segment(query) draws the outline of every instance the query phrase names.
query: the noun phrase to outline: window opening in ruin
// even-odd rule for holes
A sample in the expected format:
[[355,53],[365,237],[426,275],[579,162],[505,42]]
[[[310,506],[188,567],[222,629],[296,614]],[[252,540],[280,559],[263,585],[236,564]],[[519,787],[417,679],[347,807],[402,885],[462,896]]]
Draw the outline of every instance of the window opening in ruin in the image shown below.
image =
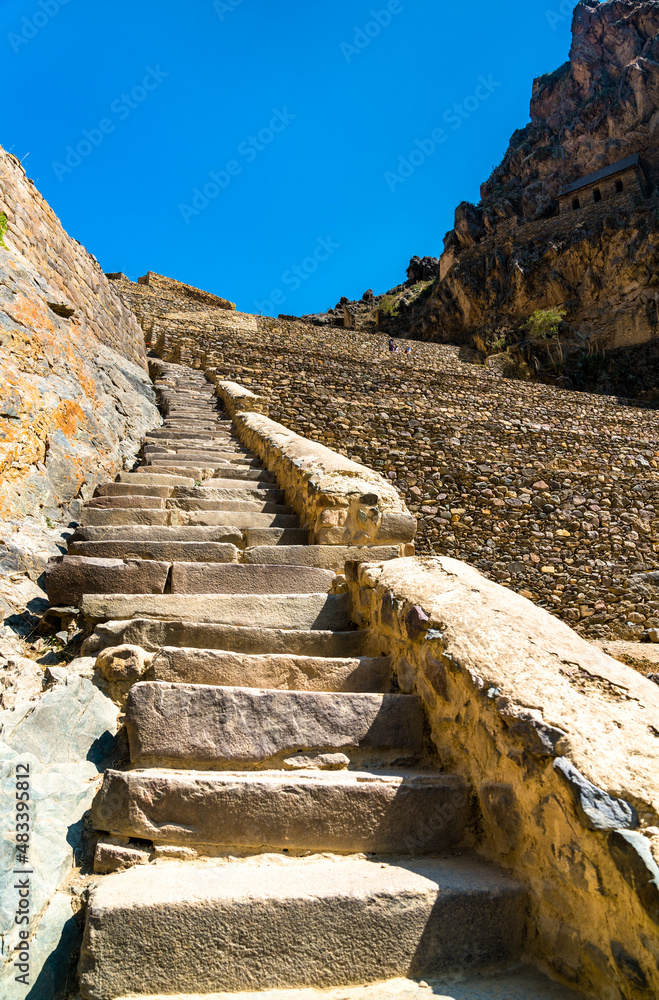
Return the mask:
[[578,198],[574,198],[572,202],[572,206],[573,210],[576,210],[580,208],[580,202]]
[[615,183],[615,187],[616,193],[622,193],[624,189],[624,185],[623,181],[619,179]]
[[594,202],[600,202],[602,199],[602,194],[600,189],[598,188],[597,187],[594,191]]

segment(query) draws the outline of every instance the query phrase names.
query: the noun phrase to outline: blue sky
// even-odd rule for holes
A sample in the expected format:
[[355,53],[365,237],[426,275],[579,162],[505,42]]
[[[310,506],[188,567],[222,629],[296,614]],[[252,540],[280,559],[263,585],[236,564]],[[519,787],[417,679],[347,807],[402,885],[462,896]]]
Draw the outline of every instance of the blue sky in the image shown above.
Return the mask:
[[515,0],[454,4],[431,0],[137,0],[0,0],[3,93],[0,143],[19,157],[70,233],[97,257],[105,271],[123,271],[133,279],[152,269],[232,299],[242,311],[299,314],[327,309],[343,295],[358,297],[369,287],[380,293],[403,280],[411,255],[439,255],[459,201],[479,199],[479,186],[502,157],[512,132],[527,123],[532,79],[561,65],[569,53],[571,0]]

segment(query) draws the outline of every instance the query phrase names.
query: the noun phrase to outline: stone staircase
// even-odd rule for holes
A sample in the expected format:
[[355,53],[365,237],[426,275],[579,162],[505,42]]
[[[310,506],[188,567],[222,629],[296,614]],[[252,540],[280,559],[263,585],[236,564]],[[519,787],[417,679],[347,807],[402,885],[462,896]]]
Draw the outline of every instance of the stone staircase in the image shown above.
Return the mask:
[[524,951],[530,907],[524,886],[479,859],[471,793],[461,776],[442,772],[434,755],[420,698],[397,692],[389,658],[368,633],[354,628],[342,569],[357,550],[314,545],[270,473],[244,448],[202,373],[164,362],[156,367],[165,425],[146,435],[143,466],[101,487],[85,507],[67,555],[49,565],[46,584],[52,604],[78,604],[95,629],[86,646],[114,699],[122,705],[130,750],[130,767],[106,771],[91,817],[100,839],[95,860],[101,876],[90,895],[80,969],[81,995],[89,1000],[168,997],[243,997],[351,1000],[432,996],[468,1000],[567,1000],[572,994],[518,963]]

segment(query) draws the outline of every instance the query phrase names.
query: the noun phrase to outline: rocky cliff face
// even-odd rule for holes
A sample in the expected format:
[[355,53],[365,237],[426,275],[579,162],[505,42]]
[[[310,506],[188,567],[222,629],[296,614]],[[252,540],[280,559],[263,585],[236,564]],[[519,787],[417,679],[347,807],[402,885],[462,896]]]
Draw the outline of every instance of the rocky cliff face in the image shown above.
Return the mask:
[[[455,225],[446,238],[440,278],[411,321],[413,332],[424,339],[474,343],[482,349],[503,333],[515,343],[515,333],[534,310],[555,305],[566,309],[568,355],[648,342],[658,336],[657,304],[659,300],[659,153],[656,140],[659,122],[659,4],[654,0],[609,0],[600,4],[592,1],[578,3],[574,14],[572,47],[568,63],[534,82],[529,125],[514,134],[504,159],[482,186],[479,205],[461,204],[456,211]],[[576,209],[571,200],[559,199],[562,189],[633,154],[640,154],[639,188],[625,183],[622,190],[586,188]]]
[[90,495],[96,483],[134,463],[143,432],[161,421],[145,365],[146,356],[143,334],[134,316],[118,298],[93,257],[64,232],[58,219],[29,181],[17,160],[0,149],[0,212],[7,215],[8,230],[0,247],[0,576],[27,572],[33,581],[39,578],[49,554],[57,553],[64,528],[76,517],[76,499]]

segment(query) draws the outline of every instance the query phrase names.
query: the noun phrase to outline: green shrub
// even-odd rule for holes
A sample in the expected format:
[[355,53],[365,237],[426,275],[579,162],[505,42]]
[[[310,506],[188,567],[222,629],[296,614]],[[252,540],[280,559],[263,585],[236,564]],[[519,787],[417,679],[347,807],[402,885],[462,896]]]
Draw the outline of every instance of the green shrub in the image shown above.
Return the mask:
[[8,249],[4,241],[4,236],[8,230],[8,221],[7,217],[5,213],[0,213],[0,247],[6,250]]
[[[528,332],[529,339],[537,343],[544,342],[552,364],[556,370],[563,367],[563,352],[559,334],[559,330],[567,311],[561,308],[553,307],[549,309],[536,310],[527,321],[525,325]],[[559,363],[555,362],[548,344],[553,338],[558,349]]]

